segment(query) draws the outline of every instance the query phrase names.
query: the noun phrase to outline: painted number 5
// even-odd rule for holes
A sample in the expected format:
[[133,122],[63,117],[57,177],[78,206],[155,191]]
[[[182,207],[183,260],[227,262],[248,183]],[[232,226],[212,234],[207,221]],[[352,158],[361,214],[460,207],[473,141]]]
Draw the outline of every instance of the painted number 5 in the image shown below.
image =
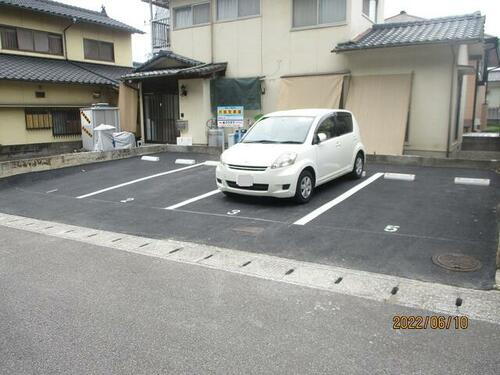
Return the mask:
[[389,232],[397,232],[399,230],[400,226],[394,225],[387,225],[384,230],[384,231]]

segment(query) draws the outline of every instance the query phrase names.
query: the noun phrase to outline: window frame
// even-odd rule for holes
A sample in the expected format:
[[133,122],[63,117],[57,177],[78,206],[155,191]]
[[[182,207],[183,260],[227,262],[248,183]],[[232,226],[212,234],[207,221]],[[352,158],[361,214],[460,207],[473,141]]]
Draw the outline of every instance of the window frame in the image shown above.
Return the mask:
[[[203,2],[198,2],[185,5],[182,5],[172,8],[172,13],[173,17],[172,18],[173,30],[181,30],[196,27],[206,26],[211,24],[212,16],[212,9],[211,2],[209,1],[201,1]],[[207,3],[209,7],[209,15],[208,22],[204,23],[195,24],[193,23],[194,19],[194,13],[193,8],[196,6],[202,5],[206,5]],[[182,9],[184,8],[190,8],[191,10],[191,25],[187,26],[179,27],[176,24],[176,13],[178,9]]]
[[319,0],[315,0],[317,5],[317,23],[313,25],[301,26],[294,26],[294,12],[295,0],[291,0],[291,31],[300,31],[305,30],[322,28],[335,27],[344,26],[348,24],[348,20],[350,12],[350,7],[351,1],[345,0],[346,7],[345,14],[345,18],[343,21],[324,23],[319,23],[319,19],[320,15],[319,9],[320,5]]
[[[335,125],[334,114],[329,114],[325,116],[327,117],[322,118],[319,122],[315,130],[313,137],[313,144],[317,144],[317,137],[320,132],[320,130],[321,126],[328,120],[332,121],[332,132]],[[327,133],[327,138],[321,143],[326,142],[336,137],[333,136],[330,136],[330,138]]]
[[[366,0],[363,0],[362,9],[362,15],[366,18],[371,22],[373,23],[377,23],[378,12],[379,0],[368,0],[370,4],[371,1],[375,1],[375,14],[373,18],[368,14],[365,13],[363,7],[364,9],[364,1]],[[370,6],[369,7],[370,9]]]
[[[51,130],[54,137],[75,136],[81,135],[81,123],[79,109],[75,107],[24,107],[25,117],[25,131]],[[76,120],[77,117],[80,121],[79,126],[70,127],[63,132],[55,132],[60,130],[58,126],[55,126],[54,121],[56,121],[58,115],[63,112],[73,112],[72,115]],[[29,127],[28,123],[34,120],[28,120],[28,116],[37,115],[46,116],[50,124],[37,125],[35,128],[32,124]]]
[[332,117],[334,118],[334,128],[337,127],[338,123],[336,119],[340,116],[338,115],[341,114],[341,116],[349,117],[350,119],[350,131],[346,132],[343,133],[339,135],[336,135],[332,138],[342,137],[342,136],[350,134],[354,132],[353,116],[348,112],[341,111],[337,111]]
[[[218,19],[218,0],[215,0],[215,13],[214,17],[216,23],[231,22],[242,20],[250,19],[260,17],[262,16],[262,0],[258,0],[259,2],[259,13],[254,15],[242,16],[237,16],[236,18],[224,19]],[[237,1],[237,9],[239,9],[239,0],[235,0]]]
[[[11,48],[5,47],[1,41],[1,36],[0,39],[1,49],[4,50],[26,52],[34,53],[38,54],[58,56],[64,56],[64,50],[63,35],[58,33],[43,30],[33,29],[8,25],[0,24],[0,34],[2,31],[2,29],[14,31],[15,32],[15,36],[17,48]],[[30,32],[32,37],[32,44],[33,48],[29,49],[19,48],[18,30],[21,30]],[[47,39],[48,47],[48,51],[37,51],[35,47],[35,33],[41,33],[45,35]],[[51,52],[50,48],[49,37],[56,37],[60,40],[61,44],[61,52],[57,53]]]
[[[86,60],[99,61],[110,62],[115,63],[116,56],[115,55],[114,43],[106,41],[87,38],[83,38],[83,45],[84,59]],[[97,43],[97,47],[98,57],[96,58],[92,58],[87,56],[85,45],[86,41],[91,42],[95,42]],[[112,47],[112,58],[111,60],[105,59],[101,57],[101,44],[110,44]]]

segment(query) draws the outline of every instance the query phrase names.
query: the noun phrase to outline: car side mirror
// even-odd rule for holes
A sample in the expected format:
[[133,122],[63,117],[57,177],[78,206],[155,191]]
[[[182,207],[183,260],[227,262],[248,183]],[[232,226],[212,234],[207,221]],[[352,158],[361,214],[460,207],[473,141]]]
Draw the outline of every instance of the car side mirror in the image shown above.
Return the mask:
[[316,143],[320,143],[326,140],[327,138],[326,134],[324,133],[318,133],[316,137]]

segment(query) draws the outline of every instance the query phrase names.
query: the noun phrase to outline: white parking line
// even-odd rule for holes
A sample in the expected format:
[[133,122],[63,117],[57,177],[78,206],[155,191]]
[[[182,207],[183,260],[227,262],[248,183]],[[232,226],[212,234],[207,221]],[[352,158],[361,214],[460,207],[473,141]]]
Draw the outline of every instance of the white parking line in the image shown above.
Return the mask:
[[491,180],[487,179],[471,178],[459,177],[455,177],[454,182],[456,184],[474,185],[483,186],[489,186]]
[[296,225],[304,225],[308,223],[328,210],[337,205],[373,182],[385,174],[383,173],[377,173],[372,176],[334,199],[321,206],[307,215],[293,223]]
[[178,172],[205,165],[204,163],[197,164],[164,172],[141,178],[130,181],[99,190],[91,193],[86,194],[76,197],[77,199],[81,199],[96,195],[105,192],[116,189],[136,183],[163,176]]
[[220,192],[221,191],[217,189],[201,195],[195,197],[176,204],[165,208],[165,209],[169,210],[173,210],[180,207],[187,205],[194,202],[205,198],[216,194]]

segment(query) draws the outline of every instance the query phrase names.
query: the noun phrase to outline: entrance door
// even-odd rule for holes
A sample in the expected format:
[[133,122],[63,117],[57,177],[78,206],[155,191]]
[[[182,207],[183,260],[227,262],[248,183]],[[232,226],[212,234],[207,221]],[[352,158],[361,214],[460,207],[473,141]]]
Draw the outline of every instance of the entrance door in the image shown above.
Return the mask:
[[144,96],[144,111],[145,141],[152,143],[163,143],[176,144],[176,137],[180,135],[176,127],[176,121],[179,117],[179,104],[178,95],[173,93],[146,93]]

